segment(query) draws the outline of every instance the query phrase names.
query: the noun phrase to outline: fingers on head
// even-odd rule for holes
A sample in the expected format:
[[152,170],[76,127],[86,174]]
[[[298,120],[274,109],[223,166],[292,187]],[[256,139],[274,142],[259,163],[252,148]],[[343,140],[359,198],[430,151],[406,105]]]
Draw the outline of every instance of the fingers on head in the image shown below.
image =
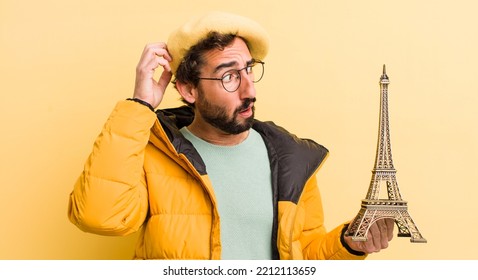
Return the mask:
[[144,49],[143,54],[144,56],[149,57],[151,58],[155,56],[164,57],[165,60],[169,61],[173,60],[172,59],[167,49],[166,43],[162,42],[158,42],[160,43],[155,43],[147,44]]
[[137,71],[141,72],[143,71],[148,72],[153,71],[160,66],[164,67],[165,70],[169,72],[171,71],[171,68],[169,63],[170,59],[169,54],[162,55],[158,55],[157,53],[152,50],[146,54],[145,53],[137,66]]

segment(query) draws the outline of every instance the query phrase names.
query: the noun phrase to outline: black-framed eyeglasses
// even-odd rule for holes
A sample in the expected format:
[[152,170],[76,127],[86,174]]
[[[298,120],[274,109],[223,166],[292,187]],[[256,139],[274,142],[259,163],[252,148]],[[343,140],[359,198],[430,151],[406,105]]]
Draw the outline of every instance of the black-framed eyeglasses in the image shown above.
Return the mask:
[[224,73],[221,78],[198,77],[199,79],[208,80],[216,80],[221,81],[223,87],[226,91],[230,92],[234,92],[240,87],[241,81],[241,75],[240,71],[245,70],[247,75],[249,76],[253,83],[259,82],[262,78],[264,74],[264,62],[256,59],[252,59],[248,64],[248,65],[243,68],[239,69],[235,69],[229,70]]

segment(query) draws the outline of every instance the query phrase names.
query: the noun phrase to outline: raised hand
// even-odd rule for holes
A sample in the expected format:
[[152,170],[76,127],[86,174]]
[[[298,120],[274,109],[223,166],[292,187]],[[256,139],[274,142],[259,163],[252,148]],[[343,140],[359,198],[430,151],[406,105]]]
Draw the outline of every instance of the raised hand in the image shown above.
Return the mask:
[[[162,42],[158,43],[154,43],[146,45],[136,69],[136,76],[134,93],[133,98],[138,98],[150,104],[155,109],[161,102],[165,91],[172,77],[171,69],[169,63],[172,59],[169,53],[168,53],[166,44]],[[154,78],[154,74],[156,70],[160,65],[163,69],[160,77],[157,82]]]

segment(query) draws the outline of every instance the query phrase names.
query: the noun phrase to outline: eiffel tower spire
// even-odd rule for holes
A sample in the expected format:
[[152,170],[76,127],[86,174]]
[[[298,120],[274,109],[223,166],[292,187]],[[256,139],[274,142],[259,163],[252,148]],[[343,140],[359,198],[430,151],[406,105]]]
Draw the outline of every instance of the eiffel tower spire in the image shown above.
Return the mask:
[[[391,148],[388,106],[388,86],[390,82],[386,72],[386,68],[383,64],[383,72],[380,78],[380,107],[378,136],[376,156],[370,184],[366,197],[362,202],[359,213],[351,224],[347,232],[347,236],[351,236],[354,241],[363,241],[367,239],[367,234],[370,227],[373,223],[380,219],[389,218],[393,218],[397,224],[399,237],[411,237],[411,242],[426,242],[408,213],[407,202],[402,199],[396,178],[396,171],[393,164]],[[386,189],[386,194],[381,194],[382,187]]]
[[377,169],[385,169],[394,170],[394,169],[391,151],[390,134],[389,124],[388,103],[388,85],[390,82],[388,77],[386,73],[386,68],[384,63],[383,68],[383,73],[380,79],[380,84],[381,100],[380,107],[379,130],[379,135],[377,145],[376,158],[374,168]]

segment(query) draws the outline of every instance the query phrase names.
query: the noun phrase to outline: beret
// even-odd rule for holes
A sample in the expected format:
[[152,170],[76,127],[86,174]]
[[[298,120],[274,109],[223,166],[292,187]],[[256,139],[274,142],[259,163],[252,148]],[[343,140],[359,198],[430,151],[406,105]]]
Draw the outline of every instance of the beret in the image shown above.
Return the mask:
[[222,12],[214,11],[201,16],[195,17],[188,21],[170,34],[167,44],[168,51],[172,58],[170,64],[173,74],[175,74],[184,57],[191,48],[205,38],[209,33],[214,31],[224,34],[233,33],[245,40],[253,58],[261,60],[267,55],[269,44],[268,35],[263,27],[256,22],[248,18],[233,14]]

